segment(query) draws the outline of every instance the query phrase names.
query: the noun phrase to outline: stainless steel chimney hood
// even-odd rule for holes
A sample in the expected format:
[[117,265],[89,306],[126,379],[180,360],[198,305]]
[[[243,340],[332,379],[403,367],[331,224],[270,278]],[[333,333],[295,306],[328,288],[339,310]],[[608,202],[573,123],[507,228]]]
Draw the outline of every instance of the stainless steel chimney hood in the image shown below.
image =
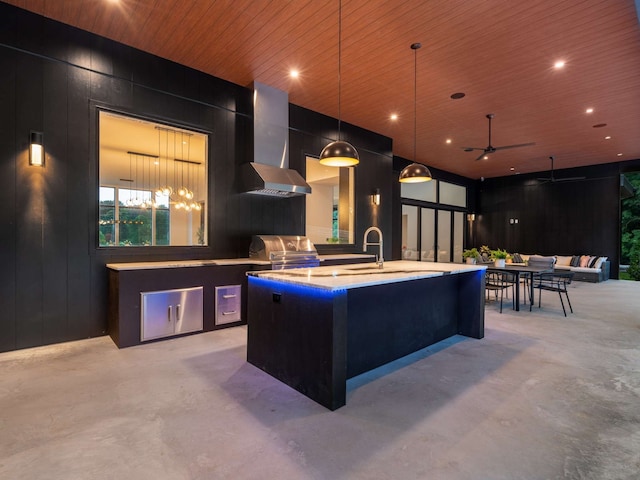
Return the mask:
[[242,178],[244,190],[248,193],[280,197],[288,197],[302,195],[311,193],[311,188],[297,171],[289,168],[289,106],[287,93],[254,81],[253,87],[254,125],[254,162],[249,163],[242,166]]

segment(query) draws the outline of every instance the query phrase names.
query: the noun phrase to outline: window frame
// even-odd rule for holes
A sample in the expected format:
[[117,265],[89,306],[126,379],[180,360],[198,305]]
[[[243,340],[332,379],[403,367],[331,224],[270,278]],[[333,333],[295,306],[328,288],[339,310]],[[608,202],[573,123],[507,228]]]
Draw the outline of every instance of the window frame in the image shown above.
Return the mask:
[[[180,120],[163,118],[148,114],[139,112],[94,101],[90,101],[91,123],[94,127],[91,137],[92,149],[95,155],[92,169],[95,182],[94,220],[92,229],[93,243],[96,253],[109,254],[114,253],[125,256],[132,254],[139,255],[143,253],[162,254],[166,252],[186,251],[208,249],[212,249],[211,236],[212,189],[214,184],[211,179],[213,169],[211,147],[214,136],[212,131],[203,128]],[[124,247],[119,245],[100,245],[100,186],[113,187],[113,185],[101,184],[100,171],[101,154],[100,149],[100,120],[102,112],[160,125],[172,129],[189,131],[206,136],[206,149],[204,156],[205,161],[203,182],[206,190],[202,209],[199,222],[195,227],[204,231],[204,243],[195,243],[188,245],[140,245]]]

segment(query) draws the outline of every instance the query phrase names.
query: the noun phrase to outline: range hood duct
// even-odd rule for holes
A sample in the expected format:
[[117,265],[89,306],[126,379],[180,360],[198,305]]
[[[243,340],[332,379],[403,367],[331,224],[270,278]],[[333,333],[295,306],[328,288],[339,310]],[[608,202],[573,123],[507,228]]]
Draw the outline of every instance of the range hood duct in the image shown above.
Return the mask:
[[254,162],[249,163],[242,166],[242,175],[243,187],[247,193],[279,197],[288,197],[302,195],[311,193],[311,188],[297,171],[289,168],[289,106],[287,93],[254,81],[253,86],[254,125]]

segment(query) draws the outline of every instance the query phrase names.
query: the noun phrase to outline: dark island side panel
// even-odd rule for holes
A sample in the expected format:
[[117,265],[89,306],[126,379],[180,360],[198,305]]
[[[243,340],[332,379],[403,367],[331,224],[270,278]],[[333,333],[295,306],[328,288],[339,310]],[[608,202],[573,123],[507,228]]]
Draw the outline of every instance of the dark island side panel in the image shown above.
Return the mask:
[[484,305],[481,285],[484,277],[480,272],[473,272],[353,289],[348,291],[348,310],[347,379],[361,374],[457,334],[461,334],[477,338],[483,338],[484,322]]
[[344,405],[346,400],[346,323],[347,319],[346,292],[334,293],[318,289],[249,278],[247,361],[322,405],[332,410]]

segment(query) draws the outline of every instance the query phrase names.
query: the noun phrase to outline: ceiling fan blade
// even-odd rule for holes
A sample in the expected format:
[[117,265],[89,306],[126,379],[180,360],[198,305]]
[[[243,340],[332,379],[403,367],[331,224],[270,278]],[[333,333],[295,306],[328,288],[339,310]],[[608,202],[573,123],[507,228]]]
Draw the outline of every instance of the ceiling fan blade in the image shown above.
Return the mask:
[[557,179],[553,180],[556,182],[562,182],[577,181],[584,180],[587,178],[583,176],[580,177],[569,177]]
[[504,146],[494,147],[496,151],[497,150],[501,150],[515,148],[525,147],[537,145],[536,144],[535,142],[529,142],[531,143],[517,144]]
[[464,151],[471,152],[469,151],[477,150],[484,151],[485,149],[486,148],[474,147],[461,147]]
[[489,152],[485,150],[484,150],[482,154],[478,156],[475,160],[478,161],[485,158],[487,156],[493,152]]
[[552,177],[540,178],[536,178],[536,180],[542,183],[557,183],[562,182],[579,181],[584,180],[587,178],[583,176],[581,177],[576,177],[558,178]]

